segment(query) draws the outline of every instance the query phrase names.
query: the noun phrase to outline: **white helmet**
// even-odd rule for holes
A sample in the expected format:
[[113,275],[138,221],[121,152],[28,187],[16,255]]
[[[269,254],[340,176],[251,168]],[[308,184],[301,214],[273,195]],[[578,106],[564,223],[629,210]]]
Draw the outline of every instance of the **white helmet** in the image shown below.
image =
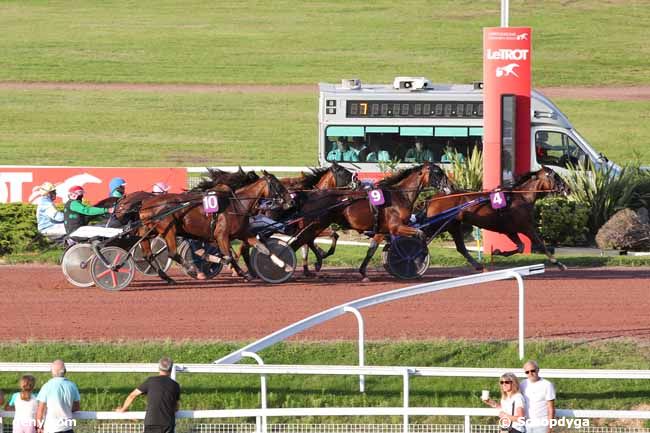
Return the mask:
[[170,187],[167,183],[163,182],[158,182],[153,185],[152,189],[152,193],[155,194],[163,194],[167,193],[170,189]]

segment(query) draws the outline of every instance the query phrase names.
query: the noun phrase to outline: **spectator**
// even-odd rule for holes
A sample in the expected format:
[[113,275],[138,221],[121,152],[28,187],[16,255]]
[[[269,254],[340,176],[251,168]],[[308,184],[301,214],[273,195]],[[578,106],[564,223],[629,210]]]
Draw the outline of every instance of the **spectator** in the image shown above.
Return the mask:
[[425,148],[423,143],[421,139],[416,139],[414,147],[408,150],[405,156],[405,162],[415,162],[419,163],[427,161],[433,161],[433,156],[430,150]]
[[369,152],[366,158],[366,162],[385,162],[390,161],[390,156],[388,151],[380,149],[379,145],[376,142],[372,141],[370,143]]
[[127,184],[124,179],[119,177],[114,177],[109,183],[109,193],[110,197],[122,198],[125,194],[125,187]]
[[156,182],[152,187],[152,193],[156,195],[159,195],[168,193],[170,189],[170,187],[167,183],[163,182]]
[[5,409],[15,411],[13,422],[13,433],[34,433],[36,430],[35,422],[38,403],[33,393],[36,381],[35,377],[30,375],[23,375],[19,382],[20,391],[13,394]]
[[528,378],[523,380],[521,386],[522,393],[526,399],[527,407],[526,417],[529,419],[529,428],[527,433],[548,433],[550,430],[550,420],[555,418],[555,401],[556,395],[554,385],[549,381],[539,376],[539,367],[536,361],[530,360],[524,364],[524,371]]
[[147,405],[144,423],[144,433],[174,433],[175,429],[175,412],[179,410],[180,393],[181,393],[179,384],[170,377],[173,367],[173,361],[167,357],[163,357],[159,362],[159,375],[150,377],[146,381],[131,392],[122,405],[115,410],[119,412],[125,412],[136,398],[142,394],[147,395]]
[[55,207],[54,202],[56,198],[56,186],[50,182],[46,182],[35,188],[35,193],[41,194],[37,207],[36,215],[38,232],[47,237],[54,238],[60,237],[66,234],[64,223],[64,214]]
[[520,391],[518,379],[513,373],[506,373],[501,376],[499,383],[500,384],[501,398],[500,403],[490,399],[483,401],[488,405],[494,408],[500,408],[499,419],[499,425],[502,430],[506,430],[510,433],[521,433],[525,432],[525,400]]
[[91,216],[105,215],[113,211],[110,209],[88,206],[82,203],[85,192],[81,186],[74,186],[69,189],[68,196],[69,200],[66,204],[64,210],[64,222],[67,235],[71,233],[79,228],[88,224],[88,217]]
[[37,398],[38,404],[36,415],[36,428],[39,433],[73,433],[73,428],[75,421],[72,417],[73,412],[79,411],[80,407],[80,396],[77,386],[71,381],[65,378],[66,370],[63,360],[55,360],[51,367],[52,378],[43,386],[39,393]]
[[357,154],[355,150],[350,149],[348,144],[343,137],[339,137],[336,142],[337,147],[329,152],[327,156],[327,161],[346,162],[357,162],[358,158]]

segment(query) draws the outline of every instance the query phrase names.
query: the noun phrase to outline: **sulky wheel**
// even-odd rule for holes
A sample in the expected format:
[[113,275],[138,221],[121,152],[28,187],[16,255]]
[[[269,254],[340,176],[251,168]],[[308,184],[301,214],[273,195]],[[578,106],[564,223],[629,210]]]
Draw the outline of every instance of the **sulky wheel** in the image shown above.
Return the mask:
[[[161,237],[157,237],[150,241],[151,250],[154,260],[160,269],[165,273],[171,265],[172,261],[169,257],[167,244]],[[133,250],[133,258],[136,270],[141,273],[148,276],[154,276],[158,275],[157,270],[144,258],[141,243]]]
[[386,246],[382,254],[384,265],[390,274],[395,276],[400,279],[413,279],[421,277],[426,271],[429,265],[429,253],[425,242],[420,239],[412,237],[397,237],[391,241],[390,245]]
[[[184,274],[192,278],[196,279],[197,273],[197,269],[199,266],[206,276],[206,279],[211,279],[215,277],[221,272],[223,265],[221,262],[217,263],[201,259],[203,255],[199,255],[195,261],[190,248],[190,241],[184,240],[180,245],[178,250],[183,262],[181,269]],[[218,248],[209,244],[202,244],[196,243],[198,253],[204,253],[201,250],[205,248],[206,253],[213,256],[220,256]]]
[[61,265],[63,273],[67,280],[72,284],[78,287],[90,287],[95,285],[90,272],[90,262],[94,255],[91,245],[86,243],[80,243],[72,246],[65,251],[62,258]]
[[105,247],[100,250],[100,254],[104,259],[106,263],[98,256],[93,257],[90,268],[92,277],[96,285],[106,290],[113,291],[118,291],[128,286],[135,274],[135,266],[132,257],[124,249],[117,247]]
[[252,249],[251,258],[251,265],[258,276],[266,282],[274,284],[282,283],[290,279],[295,270],[297,261],[294,250],[285,242],[274,238],[270,238],[259,242],[258,246]]

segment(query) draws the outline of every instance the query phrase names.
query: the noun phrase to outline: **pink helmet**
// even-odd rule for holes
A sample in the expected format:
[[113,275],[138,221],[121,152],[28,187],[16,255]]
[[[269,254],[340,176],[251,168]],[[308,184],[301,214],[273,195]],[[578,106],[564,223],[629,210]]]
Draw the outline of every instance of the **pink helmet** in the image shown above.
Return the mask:
[[85,191],[84,190],[81,186],[72,186],[68,191],[68,195],[70,199],[75,200],[80,197],[84,195]]
[[167,183],[163,182],[158,182],[153,185],[152,189],[152,193],[157,194],[163,194],[167,193],[170,189],[170,187]]

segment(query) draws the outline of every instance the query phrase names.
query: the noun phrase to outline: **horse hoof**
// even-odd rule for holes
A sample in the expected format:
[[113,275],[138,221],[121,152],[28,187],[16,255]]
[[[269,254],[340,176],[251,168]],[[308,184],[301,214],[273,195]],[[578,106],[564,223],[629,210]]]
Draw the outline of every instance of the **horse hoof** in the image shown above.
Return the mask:
[[316,276],[315,273],[312,272],[308,270],[303,270],[303,276],[307,278],[314,278]]
[[254,279],[251,274],[247,272],[248,273],[244,273],[242,276],[246,282],[250,282]]
[[196,277],[197,280],[206,280],[207,278],[206,274],[202,272],[197,272]]
[[498,256],[503,254],[502,253],[500,249],[497,249],[492,251],[492,255]]
[[361,282],[363,283],[367,283],[371,282],[370,277],[369,279],[366,275],[366,277],[362,278]]
[[173,285],[177,284],[175,280],[171,279],[166,279],[168,280],[165,280],[168,285]]
[[314,268],[316,272],[320,272],[320,271],[322,267],[322,263],[317,263],[319,262],[315,263]]
[[559,262],[557,262],[556,265],[561,271],[566,271],[568,269],[567,266]]

